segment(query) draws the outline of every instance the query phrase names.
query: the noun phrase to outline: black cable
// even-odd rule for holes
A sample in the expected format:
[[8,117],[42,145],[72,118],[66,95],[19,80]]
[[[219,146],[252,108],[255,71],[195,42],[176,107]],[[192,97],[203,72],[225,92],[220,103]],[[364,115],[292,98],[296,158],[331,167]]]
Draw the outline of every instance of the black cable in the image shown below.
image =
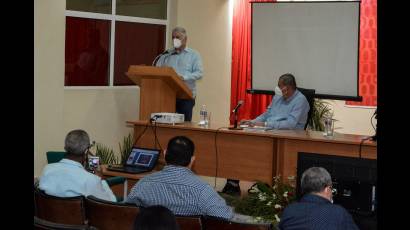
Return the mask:
[[148,127],[148,122],[145,126],[144,130],[143,131],[138,137],[135,141],[134,144],[134,147],[145,132]]
[[[154,135],[155,139],[158,144],[161,151],[163,150],[161,144],[160,146],[160,142],[157,135],[157,123],[155,120],[154,131]],[[155,146],[156,148],[156,145]]]
[[[359,148],[359,156],[360,160],[362,158],[361,153],[362,145],[364,142],[365,141],[370,139],[374,136],[370,136],[370,137],[363,138],[360,143]],[[376,132],[376,129],[373,123],[373,118],[375,117],[376,113],[374,113],[371,117],[370,122],[371,120],[371,124],[375,132]]]
[[361,153],[362,145],[364,142],[365,141],[371,139],[372,137],[371,136],[369,137],[363,138],[360,143],[359,146],[359,159],[363,158],[362,157]]
[[372,116],[370,122],[371,120],[371,124],[375,132],[376,132],[376,129],[373,123],[373,118],[374,118],[376,114],[375,112]]
[[150,121],[151,126],[150,126],[153,132],[154,136],[154,148],[157,148],[157,141],[159,146],[161,151],[162,151],[162,146],[161,146],[157,136],[156,130],[157,126],[157,124],[156,119],[159,117],[154,117],[156,118],[151,118]]

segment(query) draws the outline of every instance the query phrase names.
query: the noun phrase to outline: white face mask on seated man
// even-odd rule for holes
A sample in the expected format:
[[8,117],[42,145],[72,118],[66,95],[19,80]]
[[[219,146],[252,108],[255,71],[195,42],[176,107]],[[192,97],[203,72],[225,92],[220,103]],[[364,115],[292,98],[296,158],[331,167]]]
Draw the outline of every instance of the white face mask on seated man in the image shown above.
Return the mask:
[[276,86],[274,90],[275,94],[275,95],[282,96],[282,92],[280,88],[278,87],[280,86]]

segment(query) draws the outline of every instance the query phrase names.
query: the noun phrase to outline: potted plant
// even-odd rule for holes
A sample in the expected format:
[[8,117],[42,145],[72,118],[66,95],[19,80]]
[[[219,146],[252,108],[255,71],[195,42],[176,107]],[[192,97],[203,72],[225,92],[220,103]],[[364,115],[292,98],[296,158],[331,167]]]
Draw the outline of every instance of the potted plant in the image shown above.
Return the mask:
[[289,177],[287,182],[283,181],[280,176],[278,176],[273,178],[273,185],[271,186],[265,183],[259,182],[255,183],[248,191],[248,194],[241,198],[230,197],[224,196],[228,204],[234,207],[235,212],[245,215],[253,217],[255,222],[270,222],[275,226],[279,223],[281,214],[286,206],[295,200],[296,200],[296,192],[294,184],[294,177]]
[[99,157],[100,157],[100,163],[103,164],[121,164],[125,163],[129,156],[131,152],[131,150],[133,146],[133,138],[131,134],[129,134],[123,138],[122,143],[120,141],[119,146],[119,154],[115,154],[113,149],[100,143],[97,143],[96,146],[95,155]]
[[324,119],[328,117],[328,118],[332,118],[333,116],[333,112],[330,106],[330,103],[326,101],[319,99],[314,99],[314,105],[312,109],[312,113],[309,122],[308,120],[308,125],[309,129],[317,131],[324,131]]

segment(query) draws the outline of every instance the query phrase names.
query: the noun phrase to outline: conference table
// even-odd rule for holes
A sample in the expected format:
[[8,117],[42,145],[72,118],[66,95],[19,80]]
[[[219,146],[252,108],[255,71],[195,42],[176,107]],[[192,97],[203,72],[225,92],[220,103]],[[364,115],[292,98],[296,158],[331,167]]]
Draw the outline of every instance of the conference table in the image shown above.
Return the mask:
[[[141,147],[165,149],[168,142],[171,138],[180,135],[189,137],[194,142],[196,159],[192,169],[196,174],[206,176],[235,179],[249,181],[260,181],[272,184],[274,176],[282,176],[285,180],[290,176],[296,176],[297,168],[298,153],[313,153],[317,154],[372,159],[377,159],[377,143],[370,140],[363,140],[369,136],[336,133],[331,137],[324,136],[322,132],[307,130],[270,130],[254,129],[232,130],[228,129],[227,125],[213,123],[206,127],[199,126],[195,123],[187,122],[180,124],[161,124],[140,120],[138,121],[127,121],[127,124],[133,126],[135,144]],[[121,174],[129,179],[136,180],[141,176]],[[120,174],[106,171],[105,176],[115,176]],[[159,162],[164,165],[164,156],[162,151]]]

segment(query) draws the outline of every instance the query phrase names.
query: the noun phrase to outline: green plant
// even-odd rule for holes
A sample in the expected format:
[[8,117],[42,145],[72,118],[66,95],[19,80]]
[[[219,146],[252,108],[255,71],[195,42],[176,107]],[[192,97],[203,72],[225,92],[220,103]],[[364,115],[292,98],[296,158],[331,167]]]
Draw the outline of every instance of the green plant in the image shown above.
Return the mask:
[[131,132],[129,135],[124,137],[122,142],[122,146],[120,142],[119,144],[119,148],[120,152],[121,163],[124,164],[127,160],[131,152],[133,145],[133,138],[131,134]]
[[131,150],[133,146],[133,138],[131,134],[129,134],[123,138],[122,142],[123,143],[119,142],[119,154],[115,154],[113,149],[100,143],[98,143],[94,146],[96,147],[95,154],[96,156],[100,157],[100,163],[103,164],[121,164],[125,163],[129,156],[131,152]]
[[312,109],[312,112],[310,120],[308,121],[308,125],[311,130],[320,131],[324,131],[324,118],[329,117],[333,117],[333,112],[330,106],[330,103],[326,101],[319,99],[315,99],[314,101],[314,105]]
[[[260,182],[255,183],[248,191],[248,195],[247,195],[240,199],[236,199],[232,197],[227,199],[227,203],[235,208],[235,212],[246,215],[254,217],[256,222],[262,221],[266,221],[271,222],[275,225],[280,221],[280,217],[282,212],[287,205],[295,200],[296,196],[295,187],[289,183],[284,183],[279,176],[273,178],[273,186]],[[294,177],[290,177],[289,180],[290,181],[294,180]]]
[[102,144],[98,143],[96,145],[96,157],[97,155],[100,159],[100,163],[103,164],[118,164],[118,159],[115,155],[113,150],[110,148]]

